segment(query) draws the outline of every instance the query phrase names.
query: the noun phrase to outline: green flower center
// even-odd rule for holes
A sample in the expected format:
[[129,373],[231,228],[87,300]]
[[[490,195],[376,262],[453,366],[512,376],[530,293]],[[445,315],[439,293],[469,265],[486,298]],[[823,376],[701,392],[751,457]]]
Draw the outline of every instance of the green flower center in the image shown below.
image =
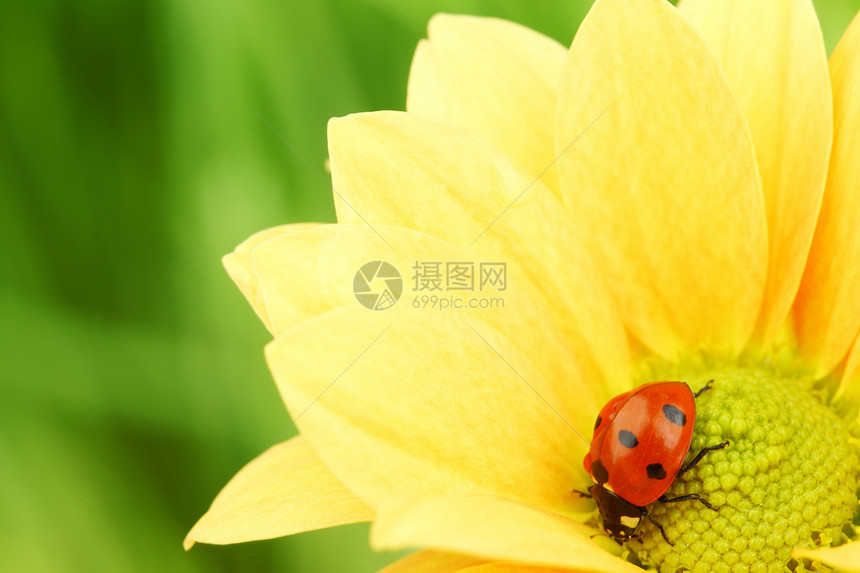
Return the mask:
[[860,464],[856,442],[850,437],[846,423],[812,393],[810,383],[765,369],[739,369],[708,372],[691,379],[682,377],[694,391],[713,378],[712,389],[698,397],[694,434],[687,462],[702,448],[729,441],[729,447],[708,453],[696,467],[674,482],[666,494],[669,498],[696,493],[708,500],[718,511],[710,510],[697,500],[666,504],[657,502],[648,507],[649,514],[663,526],[674,546],[666,542],[657,528],[643,519],[643,537],[625,544],[631,558],[666,573],[681,570],[718,572],[807,570],[808,564],[791,559],[793,548],[839,545],[855,535],[852,523],[858,507],[857,486]]

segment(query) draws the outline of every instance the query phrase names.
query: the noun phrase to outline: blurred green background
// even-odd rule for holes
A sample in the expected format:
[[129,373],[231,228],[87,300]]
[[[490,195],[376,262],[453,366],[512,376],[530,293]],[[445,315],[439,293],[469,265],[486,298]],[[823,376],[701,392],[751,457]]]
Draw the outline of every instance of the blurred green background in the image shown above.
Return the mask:
[[[328,117],[375,109],[403,109],[411,54],[431,15],[441,11],[499,16],[528,25],[568,45],[590,2],[569,0],[535,2],[355,0],[148,1],[62,0],[7,1],[0,3],[0,435],[0,571],[373,571],[396,557],[368,550],[366,525],[307,533],[284,539],[224,547],[198,545],[187,554],[181,547],[183,536],[233,474],[264,449],[295,434],[261,356],[269,336],[220,266],[220,257],[253,232],[278,224],[305,220],[334,221],[331,190],[260,119],[265,117],[321,174],[326,153],[325,128]],[[860,5],[860,0],[816,1],[830,50]]]

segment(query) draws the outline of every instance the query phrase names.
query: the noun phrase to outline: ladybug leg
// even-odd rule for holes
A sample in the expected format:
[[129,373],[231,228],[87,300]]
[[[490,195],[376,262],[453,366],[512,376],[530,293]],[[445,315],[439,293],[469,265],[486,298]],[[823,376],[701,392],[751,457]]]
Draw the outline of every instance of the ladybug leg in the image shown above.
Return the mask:
[[669,503],[680,502],[690,500],[697,500],[713,511],[717,511],[718,510],[714,507],[706,500],[697,494],[689,494],[673,498],[668,498],[664,495],[657,499],[664,503]]
[[[666,542],[674,547],[674,544],[668,537],[662,525],[658,522],[649,514],[645,508],[641,508],[642,513],[654,526],[658,528]],[[641,531],[640,534],[637,538],[643,536]]]
[[699,395],[708,390],[711,389],[711,386],[714,381],[713,379],[709,381],[708,381],[705,386],[698,391],[693,394],[694,399],[698,397]]
[[681,469],[676,475],[676,479],[691,469],[710,451],[718,450],[723,448],[729,445],[729,441],[724,442],[724,443],[709,447],[704,448],[698,452],[694,459],[688,464]]
[[591,499],[593,497],[591,493],[587,492],[584,492],[575,489],[571,492],[577,494],[581,497],[587,498]]

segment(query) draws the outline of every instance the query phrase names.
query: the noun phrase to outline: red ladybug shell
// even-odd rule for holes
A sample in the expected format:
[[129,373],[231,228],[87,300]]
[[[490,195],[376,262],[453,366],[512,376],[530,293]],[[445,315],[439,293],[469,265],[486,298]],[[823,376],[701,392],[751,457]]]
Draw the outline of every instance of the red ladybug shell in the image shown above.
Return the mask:
[[681,467],[691,444],[695,417],[695,405],[693,393],[684,382],[654,382],[646,384],[611,399],[598,414],[590,449],[583,460],[585,468],[597,482],[633,505],[643,507],[655,501],[667,491]]

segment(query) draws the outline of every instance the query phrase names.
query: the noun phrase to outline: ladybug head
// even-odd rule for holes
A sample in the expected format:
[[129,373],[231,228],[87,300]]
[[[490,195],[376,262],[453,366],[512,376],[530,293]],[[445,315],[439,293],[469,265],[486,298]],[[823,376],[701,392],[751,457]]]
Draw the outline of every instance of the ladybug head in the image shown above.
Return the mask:
[[634,505],[620,497],[601,484],[595,484],[588,489],[594,499],[601,517],[604,529],[612,538],[621,543],[637,538],[635,531],[645,514],[643,508]]

